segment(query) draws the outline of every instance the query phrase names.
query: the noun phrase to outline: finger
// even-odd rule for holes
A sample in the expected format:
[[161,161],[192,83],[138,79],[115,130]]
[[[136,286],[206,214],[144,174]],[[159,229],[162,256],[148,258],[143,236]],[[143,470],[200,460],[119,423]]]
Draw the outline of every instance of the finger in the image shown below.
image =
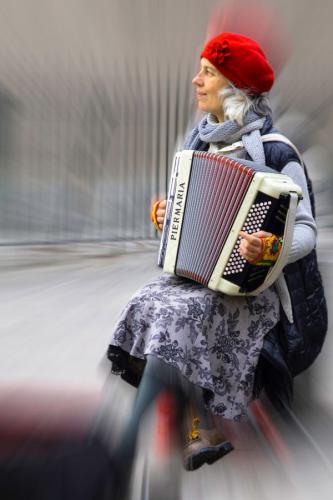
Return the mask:
[[256,233],[254,233],[250,234],[243,231],[240,231],[239,236],[240,234],[241,238],[249,242],[254,242],[252,241],[257,240],[260,238],[254,234]]
[[261,231],[255,232],[250,234],[243,231],[240,231],[239,236],[240,234],[241,238],[251,241],[255,238],[257,239],[258,238],[269,237],[273,234],[265,231]]
[[242,255],[243,259],[244,259],[251,264],[258,262],[260,259],[260,255],[245,254],[247,255]]
[[252,233],[253,237],[254,236],[261,238],[265,237],[269,237],[273,234],[265,231],[258,231],[260,232]]
[[159,217],[164,217],[165,215],[165,210],[162,210],[158,209],[156,213],[156,216]]
[[240,254],[244,257],[248,255],[254,257],[260,256],[262,249],[261,245],[256,247],[252,245],[249,245],[246,241],[245,244],[241,245],[240,246],[239,248]]
[[240,245],[240,249],[245,252],[249,251],[250,252],[261,252],[262,250],[262,240],[258,238],[250,242],[245,240],[242,240]]
[[257,257],[251,257],[247,256],[245,257],[244,257],[247,262],[251,264],[257,264],[259,262],[259,258]]
[[157,217],[157,221],[160,225],[161,224],[164,222],[164,217]]
[[242,252],[241,254],[243,258],[245,258],[247,260],[255,260],[259,258],[260,254],[259,252]]
[[254,246],[247,243],[249,242],[245,242],[242,246],[241,244],[238,250],[244,254],[250,253],[254,253],[257,254],[261,252],[261,246]]
[[249,240],[245,239],[242,239],[240,244],[245,247],[251,247],[258,248],[262,246],[262,238],[256,237],[254,237]]
[[167,200],[163,200],[159,202],[159,208],[165,208],[167,204]]

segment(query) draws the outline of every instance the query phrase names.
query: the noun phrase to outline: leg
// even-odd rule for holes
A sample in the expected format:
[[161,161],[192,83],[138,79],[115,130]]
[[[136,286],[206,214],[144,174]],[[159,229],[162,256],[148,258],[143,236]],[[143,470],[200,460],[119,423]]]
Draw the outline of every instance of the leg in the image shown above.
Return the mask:
[[176,412],[179,422],[182,420],[187,402],[187,396],[182,386],[177,369],[167,364],[155,357],[148,355],[147,361],[141,381],[137,391],[135,402],[129,419],[115,452],[115,457],[120,464],[124,464],[128,469],[128,464],[132,462],[134,456],[139,429],[142,417],[162,392],[169,389],[175,396],[175,400],[177,405]]

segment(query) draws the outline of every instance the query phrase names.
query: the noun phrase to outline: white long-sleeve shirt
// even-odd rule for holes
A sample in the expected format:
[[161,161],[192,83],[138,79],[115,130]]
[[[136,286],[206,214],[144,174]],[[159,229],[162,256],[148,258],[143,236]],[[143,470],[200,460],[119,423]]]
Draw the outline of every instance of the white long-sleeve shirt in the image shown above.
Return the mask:
[[299,203],[297,207],[296,214],[294,232],[292,244],[288,259],[288,264],[296,261],[308,254],[316,246],[317,232],[316,224],[312,214],[310,201],[306,179],[303,168],[298,162],[290,162],[282,169],[281,173],[285,174],[292,178],[295,183],[302,188],[303,194],[303,198]]

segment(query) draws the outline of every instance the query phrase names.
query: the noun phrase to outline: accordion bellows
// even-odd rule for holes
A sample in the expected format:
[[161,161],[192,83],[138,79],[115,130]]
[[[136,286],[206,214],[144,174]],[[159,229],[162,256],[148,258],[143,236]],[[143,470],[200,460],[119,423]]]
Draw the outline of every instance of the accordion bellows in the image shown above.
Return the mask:
[[[301,198],[301,190],[290,178],[267,167],[243,160],[238,160],[218,154],[185,150],[175,155],[172,171],[165,220],[160,247],[158,264],[167,272],[196,281],[212,289],[231,295],[256,294],[271,284],[275,277],[271,275],[275,267],[279,274],[282,262],[277,265],[280,259],[287,256],[290,245],[297,202],[290,203],[291,197]],[[262,230],[284,237],[283,250],[276,264],[271,266],[250,264],[239,254],[240,234],[241,229],[250,233]]]

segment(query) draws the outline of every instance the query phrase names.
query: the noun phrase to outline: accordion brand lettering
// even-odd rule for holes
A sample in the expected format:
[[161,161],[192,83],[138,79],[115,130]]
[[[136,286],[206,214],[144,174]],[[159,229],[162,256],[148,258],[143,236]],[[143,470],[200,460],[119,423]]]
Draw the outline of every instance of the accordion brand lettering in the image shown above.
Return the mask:
[[180,221],[180,216],[182,212],[184,203],[184,201],[185,183],[180,183],[177,190],[176,197],[175,205],[176,205],[175,209],[175,213],[172,221],[171,232],[171,237],[170,235],[171,240],[176,240],[178,236]]

